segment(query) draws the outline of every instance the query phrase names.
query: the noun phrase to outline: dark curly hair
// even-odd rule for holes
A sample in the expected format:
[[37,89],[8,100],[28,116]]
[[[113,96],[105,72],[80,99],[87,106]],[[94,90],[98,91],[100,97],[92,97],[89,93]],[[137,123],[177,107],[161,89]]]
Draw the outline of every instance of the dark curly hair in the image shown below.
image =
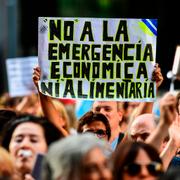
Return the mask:
[[87,125],[95,121],[100,121],[104,124],[106,128],[106,132],[108,137],[108,141],[110,139],[111,135],[111,130],[109,122],[105,115],[104,115],[101,113],[94,113],[91,111],[89,111],[83,115],[79,120],[78,123],[77,132],[82,133],[83,131],[83,126],[87,124]]

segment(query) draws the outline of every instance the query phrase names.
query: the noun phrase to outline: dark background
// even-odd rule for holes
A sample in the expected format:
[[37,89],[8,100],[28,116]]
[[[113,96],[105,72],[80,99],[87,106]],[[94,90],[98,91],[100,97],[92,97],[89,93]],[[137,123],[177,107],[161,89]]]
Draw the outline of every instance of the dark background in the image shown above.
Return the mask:
[[[8,31],[12,25],[8,25],[8,23],[4,23],[8,32],[6,40],[3,40],[0,46],[0,79],[2,83],[2,88],[0,88],[0,93],[1,93],[7,90],[7,84],[4,70],[4,62],[7,57],[26,56],[37,55],[37,47],[38,43],[37,39],[38,33],[37,29],[38,25],[38,16],[57,17],[97,17],[130,18],[154,18],[158,19],[157,53],[156,57],[156,61],[160,64],[161,69],[165,79],[161,87],[161,90],[169,90],[170,84],[170,80],[166,76],[167,72],[171,70],[173,63],[176,47],[178,45],[180,45],[180,15],[179,4],[177,0],[165,1],[167,0],[161,1],[155,0],[151,1],[139,0],[88,0],[41,0],[20,0],[16,2],[14,7],[17,15],[15,21],[15,28],[13,32],[16,31],[17,38],[16,39],[16,51],[13,53],[7,48],[3,48],[5,43],[8,48],[8,43],[11,43],[10,34],[10,30]],[[175,89],[180,89],[179,81],[175,80]],[[6,13],[11,9],[5,7]],[[7,20],[9,23],[9,17]],[[4,27],[1,29],[3,31]]]

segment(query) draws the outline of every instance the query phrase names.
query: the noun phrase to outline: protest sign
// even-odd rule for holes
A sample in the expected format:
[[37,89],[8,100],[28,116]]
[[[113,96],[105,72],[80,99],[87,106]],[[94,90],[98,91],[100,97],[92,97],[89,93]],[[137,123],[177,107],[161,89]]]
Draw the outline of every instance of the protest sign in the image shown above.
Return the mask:
[[30,95],[33,93],[37,93],[37,91],[33,83],[32,78],[33,69],[38,63],[38,57],[31,56],[33,57],[24,57],[10,58],[6,60],[6,64],[8,83],[8,90],[11,97],[21,96]]
[[39,88],[41,92],[52,97],[84,99],[112,100],[131,101],[153,101],[156,97],[156,89],[155,84],[151,79],[153,68],[155,63],[156,51],[157,25],[157,19],[126,19],[104,18],[65,18],[39,17],[38,38],[38,58],[42,73],[41,81],[39,83]]

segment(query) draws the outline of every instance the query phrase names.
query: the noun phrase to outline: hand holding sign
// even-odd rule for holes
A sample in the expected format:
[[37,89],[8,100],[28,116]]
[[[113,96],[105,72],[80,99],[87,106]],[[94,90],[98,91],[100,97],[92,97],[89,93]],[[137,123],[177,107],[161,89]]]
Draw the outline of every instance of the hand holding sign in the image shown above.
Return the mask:
[[39,66],[35,66],[37,67],[33,68],[33,77],[32,78],[35,86],[38,88],[38,83],[40,79],[41,73],[40,67]]

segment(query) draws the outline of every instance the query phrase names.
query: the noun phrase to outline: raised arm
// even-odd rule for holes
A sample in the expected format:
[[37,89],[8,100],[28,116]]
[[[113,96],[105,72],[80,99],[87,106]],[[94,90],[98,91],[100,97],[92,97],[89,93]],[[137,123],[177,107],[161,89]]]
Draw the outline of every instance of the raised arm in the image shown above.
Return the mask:
[[44,114],[48,119],[50,121],[57,127],[64,136],[68,136],[69,134],[68,130],[64,128],[66,126],[65,122],[61,117],[55,107],[52,101],[51,97],[45,95],[40,92],[38,86],[38,82],[40,79],[41,72],[40,67],[35,67],[33,73],[33,81],[35,85],[37,88],[39,95],[42,108]]
[[175,106],[176,104],[176,97],[172,94],[169,92],[162,97],[162,98],[160,102],[160,119],[158,124],[156,128],[147,139],[146,142],[147,143],[153,145],[157,150],[160,147],[163,141],[168,134],[168,130],[170,126],[176,118],[177,114]]
[[177,151],[180,147],[180,117],[177,116],[175,121],[174,121],[169,129],[169,134],[170,138],[166,146],[162,152],[161,155],[160,155],[163,161],[165,169],[167,169],[172,159],[175,155]]

